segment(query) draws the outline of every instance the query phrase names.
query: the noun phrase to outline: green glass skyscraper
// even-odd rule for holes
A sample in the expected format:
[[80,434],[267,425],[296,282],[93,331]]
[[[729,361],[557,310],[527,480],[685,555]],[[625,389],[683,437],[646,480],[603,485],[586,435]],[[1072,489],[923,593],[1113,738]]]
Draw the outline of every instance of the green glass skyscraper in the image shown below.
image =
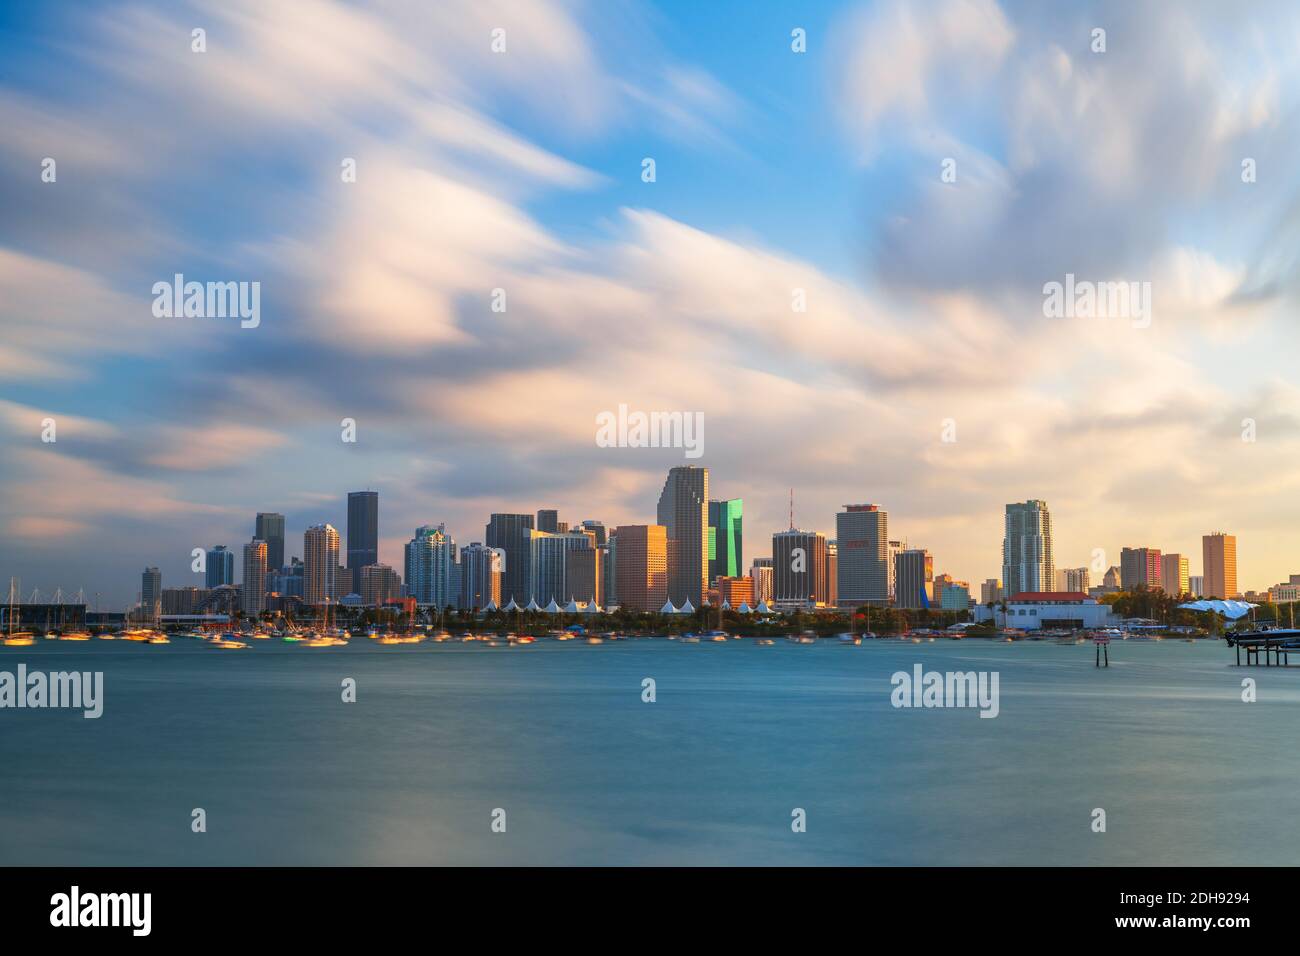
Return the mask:
[[709,543],[708,583],[710,587],[718,576],[737,577],[742,575],[743,562],[742,535],[743,500],[739,499],[711,500],[708,507]]

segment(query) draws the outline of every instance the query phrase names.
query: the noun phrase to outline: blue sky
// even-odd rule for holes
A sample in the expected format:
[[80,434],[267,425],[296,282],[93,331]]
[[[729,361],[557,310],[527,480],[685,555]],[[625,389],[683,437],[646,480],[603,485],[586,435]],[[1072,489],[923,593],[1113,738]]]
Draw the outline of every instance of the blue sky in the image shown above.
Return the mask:
[[[1294,385],[1299,14],[1283,2],[1230,11],[1212,3],[1084,3],[1062,8],[995,0],[809,4],[504,2],[376,5],[303,0],[293,3],[49,4],[0,12],[0,424],[0,568],[31,588],[97,591],[119,605],[133,597],[144,565],[160,565],[167,585],[191,584],[190,549],[247,541],[256,510],[285,511],[294,554],[309,523],[343,523],[347,490],[381,490],[381,558],[400,566],[401,544],[419,524],[446,522],[460,544],[480,539],[488,512],[557,507],[568,521],[647,522],[675,450],[597,448],[594,416],[617,407],[703,412],[714,495],[745,498],[748,556],[763,556],[796,488],[796,523],[829,532],[844,502],[873,501],[890,511],[892,535],[933,551],[937,569],[974,582],[999,575],[1002,505],[1042,497],[1054,510],[1060,567],[1139,545],[1189,553],[1198,572],[1201,534],[1221,528],[1238,533],[1243,585],[1264,588],[1296,570],[1293,508],[1300,398]],[[198,281],[260,281],[262,324],[153,317],[151,285],[178,272]],[[1150,282],[1152,317],[1046,320],[1042,287],[1069,274],[1096,281]],[[358,421],[358,443],[339,441],[342,418]],[[357,159],[357,183],[340,181],[342,158]],[[487,307],[494,288],[508,291],[505,315]],[[59,423],[56,443],[39,441],[45,417]],[[207,30],[207,51],[191,52],[192,28]],[[791,52],[793,28],[807,31],[807,53]],[[641,182],[642,158],[655,159],[657,181]],[[40,180],[44,158],[57,160],[56,182]],[[489,49],[494,28],[506,30],[506,52]],[[1257,181],[1242,182],[1242,159],[1256,161]],[[791,310],[793,290],[805,290],[807,312]]]

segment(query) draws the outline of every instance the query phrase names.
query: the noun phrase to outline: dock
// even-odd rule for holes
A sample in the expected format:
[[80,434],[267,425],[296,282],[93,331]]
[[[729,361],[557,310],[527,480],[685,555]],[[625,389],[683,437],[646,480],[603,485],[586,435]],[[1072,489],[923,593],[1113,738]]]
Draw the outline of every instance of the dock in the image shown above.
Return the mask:
[[[1224,639],[1236,649],[1237,666],[1242,665],[1242,650],[1245,652],[1247,666],[1289,666],[1289,652],[1293,650],[1300,652],[1300,629],[1279,629],[1245,632],[1237,634],[1225,634]],[[1262,665],[1260,659],[1261,651],[1263,655]]]

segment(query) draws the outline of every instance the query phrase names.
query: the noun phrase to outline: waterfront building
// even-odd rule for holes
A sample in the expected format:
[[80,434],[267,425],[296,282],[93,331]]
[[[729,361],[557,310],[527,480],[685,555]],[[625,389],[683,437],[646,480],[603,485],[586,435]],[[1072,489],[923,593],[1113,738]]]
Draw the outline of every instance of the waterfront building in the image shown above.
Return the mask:
[[1237,549],[1235,536],[1220,531],[1203,536],[1203,587],[1206,597],[1224,599],[1236,598],[1239,594],[1237,582]]
[[668,554],[667,529],[661,525],[621,525],[615,529],[616,549],[616,583],[619,605],[630,610],[644,612],[657,612],[667,600]]
[[534,516],[530,514],[502,513],[492,513],[485,532],[485,542],[488,547],[501,550],[503,560],[501,598],[503,606],[513,600],[521,609],[528,603],[530,596],[531,578],[530,559],[531,542],[530,534],[534,529]]
[[161,614],[166,615],[190,615],[198,613],[198,609],[202,603],[212,592],[207,589],[193,586],[174,588],[163,588],[161,592]]
[[922,608],[933,604],[933,558],[926,549],[908,549],[897,553],[895,574],[897,592],[895,599],[895,605],[900,608]]
[[986,604],[992,602],[997,603],[1002,599],[1003,593],[1000,580],[995,578],[993,579],[986,579],[981,586],[980,604]]
[[360,569],[361,581],[360,595],[364,606],[380,607],[389,602],[399,599],[402,595],[402,580],[393,568],[385,564],[373,564]]
[[272,573],[276,572],[284,565],[285,521],[284,515],[279,513],[260,513],[256,513],[254,539],[265,541],[267,545],[267,565]]
[[888,539],[888,515],[875,504],[846,504],[843,511],[836,515],[837,571],[837,605],[843,607],[857,607],[864,604],[885,605],[889,602],[891,574],[889,568],[890,543]]
[[1161,553],[1159,549],[1143,548],[1123,548],[1121,552],[1121,588],[1126,591],[1133,591],[1141,587],[1153,589],[1161,586]]
[[361,568],[378,563],[378,491],[359,491],[347,493],[347,564],[350,580],[348,586],[354,593],[361,593]]
[[320,605],[334,599],[339,575],[339,550],[340,544],[338,531],[330,524],[324,523],[311,526],[304,532],[304,561],[303,578],[304,602],[308,605]]
[[1004,588],[1008,593],[1049,591],[1055,585],[1052,523],[1049,508],[1042,500],[1029,500],[1022,503],[1008,503],[1005,507],[1005,526],[1003,546],[1003,575]]
[[243,575],[241,589],[241,610],[246,617],[257,617],[264,610],[267,576],[267,564],[268,546],[265,541],[254,538],[243,547]]
[[1086,629],[1114,626],[1115,620],[1111,607],[1078,592],[1030,592],[1014,594],[1008,598],[1005,620],[1000,606],[991,610],[980,604],[973,609],[975,622],[991,620],[1006,627],[1029,631],[1045,628]]
[[712,582],[721,576],[738,577],[743,567],[743,499],[724,499],[708,501],[708,581]]
[[408,595],[416,599],[417,604],[441,609],[459,604],[461,588],[455,540],[447,533],[444,523],[435,527],[427,525],[417,528],[412,538],[405,546],[404,572]]
[[670,468],[657,505],[657,522],[666,529],[668,554],[668,596],[675,606],[682,606],[688,599],[695,608],[702,604],[707,584],[708,562],[707,531],[708,527],[709,473],[707,468],[691,465]]
[[571,600],[582,604],[595,603],[598,607],[604,603],[603,586],[603,549],[591,547],[587,548],[571,548],[566,552],[565,571],[565,580],[566,606]]
[[205,586],[210,589],[234,583],[234,554],[223,545],[207,550],[205,557]]
[[940,608],[944,610],[966,611],[970,610],[970,587],[967,581],[954,581],[949,578],[940,595]]
[[479,610],[492,604],[499,608],[501,604],[502,558],[499,552],[477,541],[463,548],[460,553],[461,581],[459,606],[464,609]]
[[821,532],[792,529],[774,534],[772,539],[773,599],[781,607],[824,606],[829,602],[827,571],[827,540]]
[[1189,560],[1186,556],[1176,553],[1168,553],[1161,556],[1161,586],[1166,593],[1175,597],[1179,597],[1190,592]]

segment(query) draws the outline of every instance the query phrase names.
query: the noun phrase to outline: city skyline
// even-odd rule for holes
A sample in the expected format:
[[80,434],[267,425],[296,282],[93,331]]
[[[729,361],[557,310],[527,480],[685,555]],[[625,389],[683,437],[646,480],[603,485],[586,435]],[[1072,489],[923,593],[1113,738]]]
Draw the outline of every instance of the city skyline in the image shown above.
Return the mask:
[[[0,325],[0,570],[44,591],[84,589],[116,604],[133,598],[140,567],[181,581],[193,548],[225,544],[240,565],[252,514],[274,507],[291,540],[312,523],[347,527],[335,489],[383,488],[387,500],[375,551],[395,569],[414,528],[443,522],[461,544],[480,539],[484,515],[546,511],[618,525],[644,523],[669,465],[709,462],[723,498],[742,500],[751,557],[787,522],[787,489],[796,488],[796,526],[828,534],[844,501],[876,501],[945,574],[975,583],[994,575],[1007,502],[1050,502],[1058,567],[1088,565],[1093,550],[1150,545],[1197,560],[1207,530],[1226,526],[1239,540],[1238,586],[1259,589],[1289,578],[1299,534],[1292,463],[1300,452],[1300,394],[1292,375],[1299,128],[1295,7],[1267,3],[1271,32],[1204,5],[1086,3],[1057,18],[1018,2],[940,0],[934,16],[897,2],[756,6],[739,31],[714,4],[633,5],[617,17],[583,4],[459,5],[382,11],[324,0],[313,5],[137,4],[125,16],[55,4],[5,11],[0,110],[10,134],[0,148]],[[260,322],[154,314],[152,288],[174,278],[260,283]],[[1150,283],[1149,315],[1048,318],[1044,288],[1075,280]],[[597,421],[625,406],[636,413],[678,412],[704,423],[700,448],[602,447]],[[194,18],[206,23],[207,49],[190,51]],[[513,39],[499,55],[487,41],[496,27]],[[1104,53],[1092,48],[1099,22],[1111,40]],[[279,37],[306,30],[290,50]]]

